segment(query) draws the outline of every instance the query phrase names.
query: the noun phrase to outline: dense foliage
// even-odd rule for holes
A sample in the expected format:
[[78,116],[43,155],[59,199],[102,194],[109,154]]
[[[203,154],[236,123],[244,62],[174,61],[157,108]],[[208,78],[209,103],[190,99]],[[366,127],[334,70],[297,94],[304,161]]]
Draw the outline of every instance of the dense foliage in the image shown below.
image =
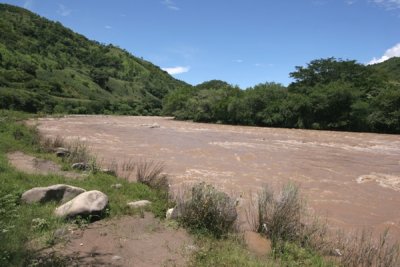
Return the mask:
[[53,22],[36,15],[25,9],[4,4],[0,4],[0,108],[21,110],[29,112],[64,113],[106,113],[129,114],[158,114],[161,108],[161,100],[170,90],[188,85],[180,81],[176,80],[156,66],[144,60],[134,57],[126,51],[112,45],[104,45],[90,40],[64,27],[59,22]]
[[193,88],[182,88],[171,92],[164,98],[163,112],[179,119],[189,119],[200,122],[216,122],[234,124],[297,128],[384,132],[389,133],[400,133],[400,84],[392,77],[400,77],[399,63],[400,58],[395,58],[387,62],[372,66],[366,66],[351,60],[343,60],[332,58],[312,60],[306,67],[298,67],[289,75],[295,80],[287,87],[274,83],[265,83],[243,90],[220,81],[212,81],[201,84]]

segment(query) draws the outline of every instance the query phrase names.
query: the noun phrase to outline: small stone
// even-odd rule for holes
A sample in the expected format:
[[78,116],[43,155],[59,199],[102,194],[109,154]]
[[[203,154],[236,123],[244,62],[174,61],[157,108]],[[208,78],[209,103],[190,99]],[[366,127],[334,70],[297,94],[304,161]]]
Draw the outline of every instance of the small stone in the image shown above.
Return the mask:
[[73,163],[71,166],[72,169],[81,170],[85,170],[89,169],[89,165],[87,163],[81,162],[77,162],[79,163]]
[[57,148],[55,153],[57,157],[66,157],[70,155],[70,151],[66,148],[61,147]]
[[111,185],[111,188],[118,189],[122,188],[122,184],[118,184],[120,183]]
[[172,219],[172,215],[174,210],[174,208],[171,208],[167,210],[166,215],[166,219],[168,220]]
[[339,257],[343,255],[339,249],[334,249],[334,252],[335,256],[339,256]]
[[113,261],[117,261],[122,260],[122,257],[117,255],[114,256],[110,259]]
[[160,128],[160,125],[156,123],[153,123],[153,124],[148,127],[150,128]]
[[142,200],[138,201],[132,202],[127,203],[128,206],[132,208],[142,208],[147,206],[151,204],[151,202],[147,200]]
[[80,246],[83,246],[83,243],[80,243]]

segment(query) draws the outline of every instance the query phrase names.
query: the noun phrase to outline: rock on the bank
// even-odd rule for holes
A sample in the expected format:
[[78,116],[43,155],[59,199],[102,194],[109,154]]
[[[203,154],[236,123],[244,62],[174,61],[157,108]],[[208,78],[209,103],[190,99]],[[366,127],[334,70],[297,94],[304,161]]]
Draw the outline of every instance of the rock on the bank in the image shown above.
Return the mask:
[[30,204],[33,203],[43,203],[53,201],[64,203],[68,201],[87,191],[81,188],[63,184],[59,184],[46,187],[39,187],[33,188],[23,193],[21,198],[22,202]]
[[79,195],[73,199],[59,207],[55,211],[55,215],[59,217],[64,217],[68,218],[75,217],[79,215],[87,216],[90,215],[98,215],[102,213],[106,208],[108,204],[108,196],[101,192],[96,190],[85,192]]

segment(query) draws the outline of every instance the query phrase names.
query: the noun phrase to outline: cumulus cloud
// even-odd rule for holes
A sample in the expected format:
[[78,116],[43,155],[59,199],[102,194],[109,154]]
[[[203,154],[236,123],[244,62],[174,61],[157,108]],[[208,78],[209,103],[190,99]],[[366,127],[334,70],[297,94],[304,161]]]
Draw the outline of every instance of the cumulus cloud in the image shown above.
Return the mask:
[[391,10],[396,9],[400,9],[400,0],[370,0],[374,3],[381,6],[385,7],[387,9]]
[[57,13],[60,15],[66,17],[64,16],[69,16],[71,14],[72,10],[67,8],[67,7],[62,4],[59,4],[58,7]]
[[108,25],[107,26],[106,24],[105,29],[112,29],[112,26]]
[[185,73],[189,71],[190,69],[190,67],[176,66],[178,67],[169,67],[163,68],[161,69],[167,72],[171,75],[175,75]]
[[234,60],[233,61],[233,62],[238,63],[242,63],[245,61],[241,59],[236,59]]
[[379,58],[375,58],[375,57],[369,62],[366,64],[370,65],[380,63],[385,61],[391,58],[396,57],[400,57],[400,43],[397,44],[391,48],[385,51],[384,55]]
[[168,8],[171,10],[177,11],[181,9],[176,5],[174,1],[170,0],[165,0],[160,3],[164,4]]

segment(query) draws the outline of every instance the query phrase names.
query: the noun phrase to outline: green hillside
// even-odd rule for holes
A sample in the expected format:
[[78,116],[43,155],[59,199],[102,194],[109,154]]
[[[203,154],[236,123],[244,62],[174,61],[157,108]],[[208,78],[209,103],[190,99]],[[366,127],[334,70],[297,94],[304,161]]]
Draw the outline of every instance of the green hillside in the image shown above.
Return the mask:
[[22,8],[4,4],[0,4],[0,108],[24,110],[30,112],[100,113],[135,114],[158,114],[161,108],[162,99],[168,92],[177,88],[189,86],[185,83],[175,79],[163,70],[147,61],[133,56],[126,51],[112,45],[105,45],[91,40],[64,27],[59,23],[48,20]]
[[384,73],[388,76],[391,81],[395,82],[400,83],[400,57],[395,57],[387,60],[381,63],[373,65],[371,65],[371,67]]

